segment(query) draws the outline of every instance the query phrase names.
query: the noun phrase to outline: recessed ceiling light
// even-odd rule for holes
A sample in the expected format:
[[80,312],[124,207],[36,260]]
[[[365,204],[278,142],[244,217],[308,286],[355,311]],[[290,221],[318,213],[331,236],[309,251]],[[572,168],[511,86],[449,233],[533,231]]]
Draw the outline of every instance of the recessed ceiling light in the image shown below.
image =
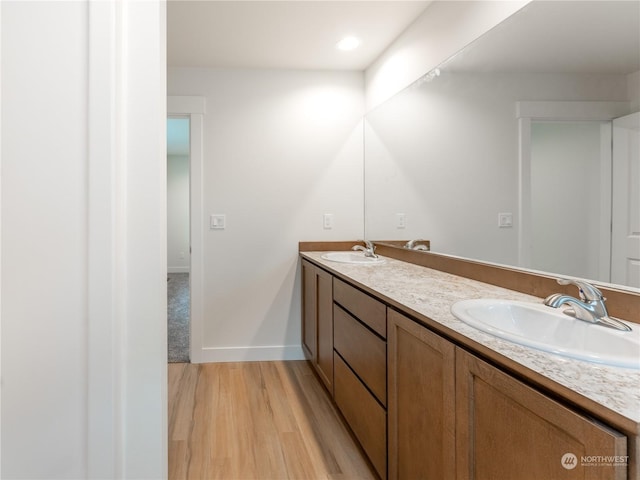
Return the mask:
[[360,44],[360,39],[354,36],[346,36],[336,44],[336,48],[343,51],[348,51],[356,49]]

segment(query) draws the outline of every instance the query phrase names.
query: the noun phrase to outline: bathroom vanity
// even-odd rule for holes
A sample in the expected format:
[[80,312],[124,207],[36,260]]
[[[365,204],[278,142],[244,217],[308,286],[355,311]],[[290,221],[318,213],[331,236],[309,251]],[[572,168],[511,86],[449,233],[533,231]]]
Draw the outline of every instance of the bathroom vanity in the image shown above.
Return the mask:
[[[454,318],[449,309],[454,302],[471,298],[496,298],[540,303],[542,298],[385,256],[385,263],[374,265],[353,265],[323,260],[321,252],[307,251],[301,247],[303,282],[303,350],[379,476],[384,479],[438,478],[443,479],[495,478],[540,479],[582,478],[587,479],[639,479],[638,460],[640,417],[640,370],[593,364],[521,346],[484,333]],[[415,253],[384,249],[384,253],[410,260]]]

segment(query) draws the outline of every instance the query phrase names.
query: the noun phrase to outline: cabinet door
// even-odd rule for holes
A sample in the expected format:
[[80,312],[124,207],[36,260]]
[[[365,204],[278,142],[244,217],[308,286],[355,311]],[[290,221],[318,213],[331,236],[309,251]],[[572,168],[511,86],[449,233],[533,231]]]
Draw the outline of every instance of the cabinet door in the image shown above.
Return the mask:
[[446,340],[399,313],[389,310],[388,315],[387,361],[388,377],[388,447],[389,479],[453,480],[455,476],[455,346]]
[[316,268],[316,289],[317,295],[316,299],[317,343],[316,369],[320,377],[329,391],[333,394],[333,288],[332,275],[320,268]]
[[302,317],[302,345],[304,353],[307,359],[315,363],[317,348],[316,350],[317,328],[317,301],[316,268],[309,262],[303,259],[302,264],[302,288],[303,294]]
[[[457,399],[456,425],[458,478],[478,480],[509,479],[527,480],[554,479],[627,479],[626,463],[627,447],[624,435],[578,414],[465,351],[458,349],[456,355]],[[603,465],[596,458],[617,456],[623,463],[616,466]],[[583,466],[583,457],[588,461]]]

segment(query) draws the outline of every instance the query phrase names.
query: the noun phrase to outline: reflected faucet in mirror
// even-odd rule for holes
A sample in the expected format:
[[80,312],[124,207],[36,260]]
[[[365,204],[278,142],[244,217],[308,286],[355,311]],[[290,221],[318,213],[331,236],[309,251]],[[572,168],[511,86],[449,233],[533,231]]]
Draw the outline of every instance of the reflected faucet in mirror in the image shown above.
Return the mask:
[[544,300],[544,304],[554,308],[558,308],[564,305],[571,307],[563,311],[568,315],[574,316],[577,319],[591,323],[597,324],[623,331],[633,331],[630,327],[621,321],[609,316],[605,304],[605,299],[600,291],[594,286],[587,282],[567,279],[556,279],[560,285],[575,285],[579,290],[580,299],[561,293],[556,293],[549,296]]
[[422,239],[414,239],[416,240],[411,240],[407,242],[404,246],[404,248],[405,248],[418,251],[430,251],[430,247],[426,244],[417,242],[424,242],[424,240]]
[[365,257],[378,258],[378,256],[375,252],[375,245],[371,241],[367,240],[358,240],[363,242],[365,246],[359,245],[352,246],[352,250],[357,251],[363,251]]

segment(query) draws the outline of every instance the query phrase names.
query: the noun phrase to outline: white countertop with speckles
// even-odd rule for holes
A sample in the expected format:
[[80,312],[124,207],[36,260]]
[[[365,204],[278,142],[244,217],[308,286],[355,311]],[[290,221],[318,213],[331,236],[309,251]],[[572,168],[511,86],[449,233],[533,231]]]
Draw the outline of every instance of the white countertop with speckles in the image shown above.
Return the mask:
[[640,370],[606,366],[561,356],[512,343],[476,329],[455,318],[450,311],[451,305],[460,300],[482,298],[507,299],[542,303],[540,298],[443,272],[385,257],[385,263],[376,265],[357,265],[328,261],[321,258],[323,252],[302,252],[301,255],[340,274],[398,304],[426,317],[459,334],[490,349],[575,392],[635,422],[640,424]]

